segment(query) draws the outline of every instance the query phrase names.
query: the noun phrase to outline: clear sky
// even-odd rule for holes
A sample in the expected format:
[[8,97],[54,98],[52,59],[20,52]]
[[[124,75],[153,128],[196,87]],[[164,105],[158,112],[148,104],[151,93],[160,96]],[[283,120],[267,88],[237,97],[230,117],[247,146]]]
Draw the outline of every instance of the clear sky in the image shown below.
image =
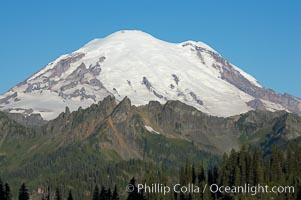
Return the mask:
[[54,0],[50,1],[32,0],[3,0],[0,4],[0,93],[2,93],[17,83],[22,81],[62,54],[69,53],[79,48],[92,39],[104,37],[113,32],[124,29],[137,29],[147,32],[160,39],[172,42],[180,42],[188,40],[202,41],[210,45],[231,62],[257,78],[264,87],[273,89],[281,93],[286,92],[301,97],[301,68],[300,64],[301,54],[301,1],[297,0],[284,1],[276,0],[192,0],[183,1],[157,0],[99,0],[95,1],[87,0],[83,1]]

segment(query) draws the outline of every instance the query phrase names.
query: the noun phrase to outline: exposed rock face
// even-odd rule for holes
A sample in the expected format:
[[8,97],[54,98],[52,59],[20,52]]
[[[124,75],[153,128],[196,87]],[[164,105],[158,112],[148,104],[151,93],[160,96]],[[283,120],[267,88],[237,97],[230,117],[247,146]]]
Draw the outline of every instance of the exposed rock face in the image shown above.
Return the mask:
[[[56,143],[55,149],[71,144],[78,143],[83,143],[101,151],[113,151],[123,159],[142,158],[145,152],[145,141],[148,136],[154,134],[160,135],[164,138],[175,139],[187,142],[200,150],[216,154],[222,154],[229,151],[234,148],[238,149],[243,144],[254,144],[268,146],[275,142],[282,141],[284,142],[301,137],[301,117],[283,111],[273,112],[256,110],[233,118],[214,117],[203,113],[194,108],[179,101],[169,101],[163,105],[155,101],[150,102],[148,105],[138,107],[131,105],[130,99],[124,98],[118,105],[114,97],[109,96],[102,101],[86,109],[78,109],[78,111],[70,112],[69,107],[55,119],[46,123],[42,127],[26,128],[13,122],[14,126],[25,131],[16,132],[12,129],[6,128],[7,122],[1,123],[1,117],[6,121],[9,119],[3,113],[0,117],[0,126],[6,126],[1,133],[1,139],[18,137],[19,133],[23,136],[32,133],[48,138],[49,136],[53,141],[44,141],[46,146],[54,142]],[[29,120],[25,121],[22,117],[21,121],[26,122],[28,126],[34,124]]]
[[[29,124],[35,124],[35,116],[29,117],[32,114],[41,114],[45,119],[54,118],[57,116],[56,112],[60,113],[61,107],[71,106],[70,110],[75,110],[80,106],[85,108],[109,95],[112,95],[103,85],[97,77],[101,74],[101,64],[105,59],[105,57],[101,57],[95,64],[88,67],[83,63],[79,61],[84,58],[86,54],[80,53],[73,53],[46,66],[46,68],[37,73],[32,77],[21,83],[17,87],[22,93],[26,94],[29,99],[26,101],[36,101],[38,102],[32,105],[36,105],[36,108],[29,106],[23,106],[22,103],[23,99],[18,97],[18,93],[12,89],[8,92],[11,93],[0,100],[0,104],[8,105],[10,102],[14,102],[15,106],[7,106],[3,111],[14,113],[22,113],[25,117],[16,117],[19,115],[14,115],[20,123],[27,124],[27,119]],[[75,107],[69,102],[74,100],[80,101]],[[35,98],[40,97],[45,96],[42,101]],[[47,117],[48,113],[52,117]],[[54,93],[56,97],[54,98]]]
[[207,151],[216,152],[220,152],[224,150],[229,150],[231,145],[231,148],[238,148],[239,144],[237,140],[238,132],[233,121],[225,119],[226,118],[211,117],[199,111],[198,110],[179,101],[169,101],[163,106],[155,102],[150,102],[146,108],[147,112],[149,115],[148,117],[152,123],[151,126],[161,133],[165,133],[171,137],[179,137],[190,141],[197,145],[202,149]]
[[265,107],[261,100],[259,99],[255,99],[250,101],[246,104],[249,106],[255,109],[256,110],[264,110],[265,108]]
[[90,107],[85,110],[79,107],[78,111],[71,113],[68,107],[66,107],[66,111],[62,113],[55,119],[50,121],[42,127],[42,131],[46,134],[68,134],[64,141],[72,141],[85,138],[92,134],[96,127],[102,122],[103,122],[106,117],[111,114],[116,105],[115,97],[109,96],[104,99],[104,100],[99,102],[98,104],[94,104]]
[[267,135],[266,140],[270,142],[274,140],[282,139],[287,141],[290,140],[295,139],[301,136],[301,131],[300,126],[301,120],[300,116],[282,111],[275,112],[271,112],[256,110],[258,111],[251,111],[241,116],[241,118],[237,121],[237,125],[242,133],[246,133],[248,135],[252,135],[257,134],[264,129]]
[[[66,58],[64,58],[59,61],[51,68],[47,70],[46,69],[46,74],[47,73],[51,74],[49,78],[58,77],[59,77],[65,72],[69,69],[71,64],[79,60],[85,56],[85,54],[81,53],[75,53],[73,54],[72,54]],[[40,77],[44,74],[42,74],[37,76],[33,79],[38,79],[43,77]],[[47,81],[47,79],[43,79],[45,80],[46,83]],[[51,65],[53,64],[52,62]],[[39,72],[38,73],[39,75]]]
[[[101,90],[106,90],[102,83],[98,79],[94,78],[99,75],[101,71],[100,61],[96,62],[95,66],[90,66],[88,69],[84,63],[82,63],[63,80],[64,84],[60,84],[62,83],[56,79],[62,79],[63,73],[66,73],[72,66],[76,62],[85,57],[85,54],[81,53],[75,53],[68,57],[59,61],[54,67],[45,71],[44,73],[48,73],[51,75],[44,78],[40,75],[33,78],[35,79],[28,80],[29,83],[26,92],[33,92],[33,90],[51,90],[55,92],[59,93],[59,95],[65,99],[77,98],[78,97],[82,99],[93,99],[94,103],[96,100],[96,95],[92,94],[87,94],[85,88],[82,86],[86,84],[92,86],[96,91]],[[104,60],[104,58],[100,58],[100,60]],[[34,81],[34,85],[30,83]],[[59,89],[56,87],[60,85]],[[42,81],[39,81],[41,77]]]
[[143,83],[148,90],[152,91],[153,90],[153,86],[152,85],[146,77],[143,77],[142,83]]
[[[252,96],[256,99],[257,103],[259,103],[258,99],[261,99],[272,102],[278,104],[280,104],[284,108],[292,112],[296,113],[300,115],[301,111],[300,107],[301,103],[300,99],[299,99],[288,94],[278,94],[274,91],[270,89],[266,89],[261,87],[258,87],[245,78],[226,61],[221,61],[224,59],[220,58],[221,62],[222,63],[223,63],[222,79],[223,79],[229,82],[234,85],[241,90]],[[259,109],[263,109],[265,107],[264,104],[261,104]]]
[[27,116],[22,114],[16,113],[6,113],[9,118],[24,126],[35,127],[41,126],[47,123],[47,121],[46,121],[42,118],[40,114],[33,114],[27,115]]
[[[196,48],[196,51],[209,53],[215,60],[217,64],[214,64],[213,68],[219,69],[221,73],[221,78],[230,83],[244,92],[250,95],[256,99],[246,103],[251,107],[255,109],[262,109],[267,109],[268,107],[259,100],[261,99],[272,102],[276,104],[279,104],[289,111],[294,113],[301,114],[301,101],[300,99],[288,94],[277,94],[275,91],[261,87],[259,87],[251,82],[236,69],[225,59],[220,55],[214,52],[198,47],[200,48]],[[256,105],[253,104],[256,103]]]
[[157,97],[160,99],[164,99],[167,100],[167,98],[157,92],[150,82],[146,77],[143,77],[142,84],[146,86],[145,87]]
[[[117,166],[129,176],[124,177],[114,173],[105,180],[124,180],[125,185],[130,175],[128,169],[140,163],[143,163],[133,170],[144,168],[148,165],[150,170],[157,162],[159,166],[173,166],[174,171],[178,171],[188,157],[197,163],[209,159],[216,160],[216,153],[220,155],[234,147],[238,148],[243,144],[253,144],[264,147],[274,144],[285,144],[294,139],[301,141],[301,117],[283,111],[273,112],[256,110],[234,117],[227,118],[213,117],[201,112],[193,107],[186,105],[179,101],[169,101],[163,105],[156,101],[152,101],[146,105],[137,107],[132,105],[130,99],[126,98],[117,104],[114,97],[110,96],[86,109],[81,108],[72,113],[68,107],[55,119],[40,127],[25,127],[8,118],[5,113],[0,112],[0,170],[7,180],[11,175],[18,184],[20,178],[37,182],[48,182],[50,178],[56,176],[55,180],[64,180],[61,176],[68,177],[75,176],[77,181],[79,173],[83,177],[96,177],[101,173],[107,173]],[[130,163],[128,166],[123,163]]]
[[195,101],[200,105],[204,105],[203,101],[200,99],[198,97],[194,92],[191,92],[189,93],[194,100]]
[[179,84],[179,80],[180,81],[178,76],[174,74],[172,74],[172,76],[177,86]]
[[141,158],[143,146],[143,134],[148,133],[155,134],[150,132],[144,127],[150,127],[166,137],[171,138],[177,138],[192,142],[202,150],[214,153],[221,154],[234,148],[239,148],[242,143],[239,137],[255,137],[248,142],[256,143],[261,141],[264,135],[256,135],[260,132],[270,138],[279,137],[284,140],[290,140],[301,136],[301,128],[298,123],[301,119],[300,117],[284,112],[252,111],[241,116],[237,119],[213,117],[203,113],[194,108],[179,101],[168,101],[164,106],[154,100],[145,106],[136,107],[131,105],[130,99],[126,98],[122,100],[119,104],[115,104],[115,98],[109,97],[103,101],[85,110],[80,110],[72,113],[68,110],[60,115],[59,118],[48,123],[46,130],[54,134],[64,134],[68,133],[65,142],[74,141],[74,138],[84,138],[96,137],[100,142],[100,148],[106,148],[116,150],[120,156],[127,159],[132,158]]
[[126,97],[116,106],[111,114],[112,119],[114,122],[121,123],[123,122],[132,114],[131,109],[131,100]]
[[14,93],[8,96],[3,98],[4,99],[0,99],[0,104],[7,104],[10,102],[7,100],[13,99],[17,97],[17,92],[14,92]]

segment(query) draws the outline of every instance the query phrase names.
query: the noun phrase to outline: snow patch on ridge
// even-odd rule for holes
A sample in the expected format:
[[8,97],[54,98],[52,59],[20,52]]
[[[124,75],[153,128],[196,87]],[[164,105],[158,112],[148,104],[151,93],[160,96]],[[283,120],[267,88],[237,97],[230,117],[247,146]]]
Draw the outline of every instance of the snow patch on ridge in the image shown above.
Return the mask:
[[261,99],[261,100],[265,106],[266,109],[272,112],[274,112],[278,110],[283,110],[287,112],[291,112],[279,104],[264,100]]
[[155,133],[159,135],[160,134],[162,134],[158,132],[153,129],[152,127],[148,126],[145,125],[145,127],[147,131]]

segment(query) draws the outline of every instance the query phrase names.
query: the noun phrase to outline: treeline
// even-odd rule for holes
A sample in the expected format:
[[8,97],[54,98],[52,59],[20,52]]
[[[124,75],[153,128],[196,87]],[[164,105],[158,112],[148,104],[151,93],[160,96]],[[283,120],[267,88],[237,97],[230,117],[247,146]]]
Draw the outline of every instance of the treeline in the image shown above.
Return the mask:
[[116,185],[115,184],[114,190],[112,193],[110,188],[106,189],[103,185],[100,190],[97,184],[94,189],[92,200],[119,200],[119,196]]
[[[182,186],[194,185],[202,189],[198,192],[179,193],[171,192],[167,194],[160,193],[147,193],[139,192],[134,177],[129,183],[129,185],[134,185],[133,191],[128,194],[126,199],[129,200],[212,200],[266,200],[274,199],[281,200],[301,200],[301,171],[299,167],[301,166],[301,146],[297,143],[293,143],[285,149],[273,146],[270,151],[264,153],[257,148],[251,147],[247,148],[243,146],[240,151],[233,150],[228,154],[224,154],[221,162],[208,167],[203,163],[196,165],[187,160],[185,166],[182,167],[178,175],[179,179],[178,183]],[[268,186],[268,191],[253,191],[221,193],[222,192],[211,192],[209,187],[214,184],[221,186],[228,186],[231,188],[241,186]],[[170,181],[173,177],[167,177],[164,175],[156,176],[145,178],[143,182],[149,185],[156,183],[166,185],[172,185]],[[289,191],[278,191],[277,193],[271,192],[271,188],[275,186],[283,188],[287,186],[291,187]],[[154,177],[158,179],[158,182],[154,181]],[[206,186],[207,190],[202,191]]]
[[[0,200],[13,200],[12,195],[10,187],[8,183],[3,184],[2,180],[0,178]],[[20,188],[19,191],[18,199],[21,200],[29,200],[29,196],[28,189],[27,189],[25,184],[23,183]]]
[[[56,190],[54,196],[55,197],[51,197],[51,194],[49,190],[48,191],[45,196],[44,194],[43,197],[40,199],[43,200],[52,200],[50,199],[58,200],[62,200],[64,199],[59,188],[56,188]],[[67,200],[72,200],[74,199],[73,197],[72,192],[70,189],[68,195]]]
[[[94,185],[94,189],[88,199],[97,200],[117,200],[121,199],[134,200],[227,200],[257,200],[255,199],[266,200],[274,199],[281,200],[301,200],[301,171],[299,167],[301,166],[301,147],[296,143],[285,148],[286,150],[274,147],[269,152],[264,155],[262,151],[256,148],[250,148],[242,147],[240,151],[236,151],[232,150],[229,154],[224,154],[221,162],[208,167],[204,163],[194,164],[187,160],[185,165],[179,170],[178,178],[178,182],[181,186],[185,186],[192,184],[202,189],[207,186],[205,191],[187,193],[179,193],[171,192],[165,195],[161,193],[144,193],[138,192],[136,181],[134,178],[128,183],[133,187],[131,192],[125,194],[125,189],[119,195],[116,184],[113,190],[108,187]],[[293,186],[294,191],[273,193],[259,192],[255,195],[251,192],[243,193],[223,193],[219,192],[213,193],[209,191],[209,185],[216,184],[220,186],[225,186],[234,187],[247,185],[254,186],[260,185],[264,186],[266,185],[270,187],[277,186]],[[174,178],[158,171],[157,175],[152,173],[148,174],[144,171],[145,174],[143,179],[139,179],[139,183],[145,183],[149,185],[154,184],[162,184],[170,187],[174,182]],[[63,197],[58,188],[56,191],[51,193],[49,191],[44,194],[42,200],[48,200],[52,199],[59,200],[63,199],[74,200],[71,190],[68,196]],[[8,184],[0,182],[0,199],[7,200],[12,199],[11,192]],[[22,200],[29,200],[29,193],[24,183],[20,188],[18,198]],[[84,193],[79,189],[77,193]]]
[[[0,200],[11,200],[13,199],[10,187],[8,183],[3,184],[3,183],[0,178]],[[27,187],[26,186],[24,182],[20,187],[18,197],[17,199],[20,200],[30,200],[30,194]],[[57,187],[54,198],[50,198],[50,193],[46,193],[48,194],[44,197],[42,197],[42,200],[51,200],[49,199],[61,200],[63,199],[61,195],[60,191]],[[70,190],[67,200],[73,200],[72,193]],[[15,197],[14,199],[16,199]]]
[[[280,148],[274,147],[265,155],[259,149],[242,147],[240,151],[236,151],[232,150],[229,154],[224,154],[221,163],[212,166],[208,168],[204,167],[203,163],[196,165],[192,164],[187,159],[185,166],[182,167],[179,174],[179,182],[181,186],[195,185],[201,190],[198,192],[194,192],[178,193],[172,192],[166,195],[159,193],[140,193],[139,199],[155,200],[159,199],[174,200],[255,200],[268,200],[272,199],[279,200],[301,200],[301,148],[299,144],[294,144],[287,147],[285,151]],[[221,186],[228,186],[231,188],[241,186],[263,186],[268,186],[268,191],[261,190],[261,192],[255,191],[226,193],[216,192],[212,193],[209,188],[213,184]],[[275,186],[283,188],[280,191],[272,192],[271,188]],[[169,186],[164,182],[145,182],[149,185],[157,183]],[[290,190],[284,191],[283,187],[290,186]],[[134,195],[129,193],[128,199],[134,199],[129,197]],[[137,191],[135,186],[134,194]],[[203,191],[204,187],[207,189]]]
[[0,178],[0,200],[11,200],[12,198],[11,190],[9,184],[7,183],[4,184]]
[[[92,200],[120,200],[116,185],[115,186],[113,191],[112,193],[110,188],[106,189],[103,185],[100,191],[98,185],[96,185],[94,191],[93,195]],[[53,196],[49,190],[45,193],[41,199],[42,200],[64,200],[62,199],[72,200],[74,199],[72,193],[70,189],[67,199],[63,197],[59,188],[57,188]],[[3,183],[0,178],[0,200],[13,200],[12,195],[9,184],[7,183],[3,184]],[[30,200],[30,194],[24,182],[19,189],[18,200]]]
[[258,149],[242,147],[242,149],[237,152],[232,150],[230,154],[224,154],[222,161],[220,165],[216,165],[206,170],[202,164],[197,167],[190,165],[189,161],[186,162],[186,166],[181,169],[179,176],[181,185],[195,184],[201,188],[215,184],[222,186],[229,186],[230,188],[234,186],[243,186],[247,185],[252,186],[263,186],[267,185],[270,191],[273,186],[280,187],[292,186],[295,190],[280,192],[276,193],[270,192],[259,192],[255,195],[250,191],[244,194],[238,193],[213,193],[207,188],[204,193],[196,194],[175,194],[175,200],[188,200],[192,199],[201,200],[213,200],[250,199],[271,200],[269,199],[285,200],[290,199],[301,200],[301,172],[300,168],[301,164],[301,147],[298,145],[290,145],[285,152],[281,148],[273,147],[272,150],[266,156]]

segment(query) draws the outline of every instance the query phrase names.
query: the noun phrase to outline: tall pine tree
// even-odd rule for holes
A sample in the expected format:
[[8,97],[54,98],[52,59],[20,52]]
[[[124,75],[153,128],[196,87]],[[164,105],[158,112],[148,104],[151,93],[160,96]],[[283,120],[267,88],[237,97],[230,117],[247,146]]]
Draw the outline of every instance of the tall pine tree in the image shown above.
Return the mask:
[[107,192],[104,186],[102,186],[101,189],[101,191],[99,195],[99,200],[107,200],[106,196],[107,198]]
[[134,177],[133,177],[130,182],[129,185],[129,186],[133,187],[133,190],[128,192],[128,196],[127,200],[144,200],[145,198],[143,194],[144,193],[139,193],[138,189],[136,185],[136,181]]
[[71,190],[70,189],[69,194],[67,200],[73,200],[73,198]]
[[4,199],[4,186],[2,181],[0,178],[0,199]]
[[96,185],[94,189],[92,200],[99,200],[100,194],[98,185]]
[[4,199],[7,200],[12,200],[12,196],[9,184],[7,182],[4,187]]
[[55,196],[55,200],[62,200],[62,198],[59,188],[56,188]]
[[108,190],[106,192],[106,200],[111,200],[112,199],[112,195],[111,190],[109,187]]
[[19,191],[19,195],[18,199],[21,200],[29,200],[30,199],[29,196],[28,190],[25,184],[26,183],[23,183],[20,188]]
[[114,190],[112,196],[112,200],[119,200],[119,197],[116,184],[115,185]]

